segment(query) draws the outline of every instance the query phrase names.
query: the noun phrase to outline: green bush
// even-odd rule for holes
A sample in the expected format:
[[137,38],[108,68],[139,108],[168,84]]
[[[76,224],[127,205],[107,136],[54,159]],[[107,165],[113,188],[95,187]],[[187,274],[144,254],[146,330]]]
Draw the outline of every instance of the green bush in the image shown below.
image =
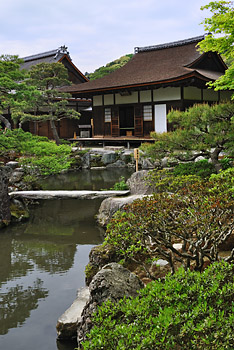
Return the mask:
[[33,176],[37,175],[48,175],[60,173],[61,171],[69,168],[71,164],[72,160],[69,158],[71,153],[71,146],[64,144],[57,146],[55,142],[47,139],[49,138],[33,135],[29,132],[25,132],[21,129],[16,129],[12,130],[7,130],[5,133],[0,129],[0,153],[7,156],[7,154],[13,150],[21,165],[25,168],[27,175]]
[[121,176],[120,181],[114,184],[113,189],[113,190],[118,191],[128,190],[128,185],[126,183],[124,176]]
[[210,191],[214,193],[228,193],[232,195],[234,198],[234,167],[221,171],[219,174],[212,174],[210,178],[210,181],[211,187]]
[[199,176],[203,178],[207,178],[211,176],[211,174],[216,173],[216,171],[214,165],[208,162],[209,161],[205,159],[197,162],[191,162],[181,163],[176,166],[174,170],[174,174],[175,176],[188,175],[194,175]]
[[100,308],[92,320],[94,325],[89,335],[87,341],[83,343],[84,350],[114,350],[170,350],[221,350],[234,348],[234,335],[233,331],[234,317],[234,266],[221,261],[210,266],[202,273],[187,271],[179,269],[176,274],[166,276],[165,280],[152,282],[144,289],[140,291],[139,296],[134,299],[123,299],[116,303],[108,302]]
[[228,158],[229,157],[225,157],[220,160],[220,161],[222,168],[222,170],[228,170],[226,169],[231,168],[233,163],[232,159]]

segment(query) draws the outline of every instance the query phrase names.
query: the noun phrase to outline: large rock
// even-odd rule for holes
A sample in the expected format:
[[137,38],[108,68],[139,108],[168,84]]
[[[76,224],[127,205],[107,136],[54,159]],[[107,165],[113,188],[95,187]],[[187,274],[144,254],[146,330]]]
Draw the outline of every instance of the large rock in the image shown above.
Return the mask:
[[138,290],[144,287],[143,283],[140,280],[137,276],[117,263],[112,263],[104,266],[94,277],[92,281],[89,286],[90,294],[90,298],[88,302],[84,308],[81,319],[78,323],[77,332],[77,336],[78,346],[81,346],[81,342],[83,342],[86,338],[86,334],[90,331],[92,327],[92,323],[91,318],[93,314],[97,309],[97,307],[101,305],[108,300],[115,302],[124,297],[136,297],[138,293]]
[[104,165],[110,164],[115,162],[117,160],[117,156],[116,152],[112,151],[107,151],[107,152],[103,154],[101,160]]
[[151,194],[154,192],[148,183],[146,178],[149,173],[149,171],[147,170],[142,170],[132,174],[130,178],[127,180],[127,184],[130,190],[130,193],[133,195],[137,194],[138,195],[146,195]]
[[11,218],[10,207],[10,198],[8,194],[8,189],[9,177],[11,173],[11,169],[8,167],[1,166],[0,169],[0,227],[10,223]]
[[153,163],[147,158],[142,158],[141,163],[141,168],[144,169],[154,169],[155,167]]
[[101,245],[94,246],[91,250],[89,254],[89,262],[86,266],[85,271],[85,281],[87,285],[89,285],[93,278],[102,267],[110,263],[119,261],[119,255],[117,255],[116,250],[112,245],[106,244],[105,245],[101,244]]
[[90,168],[91,160],[90,153],[88,152],[84,154],[82,158],[82,168],[84,169],[88,169]]
[[58,320],[56,327],[57,331],[58,339],[69,339],[76,338],[77,336],[77,325],[81,320],[81,315],[84,308],[89,299],[90,295],[89,289],[88,287],[84,287],[78,291],[77,297],[71,306],[64,313]]
[[120,160],[118,160],[115,162],[107,165],[107,168],[123,168],[127,167],[127,165],[124,161],[119,159]]
[[14,184],[21,182],[25,174],[24,173],[23,169],[18,168],[14,170],[9,179],[9,184],[12,185],[16,185]]
[[143,195],[139,195],[135,194],[130,196],[125,197],[121,197],[117,198],[118,197],[112,198],[108,198],[103,201],[102,202],[100,206],[99,211],[97,215],[97,220],[99,224],[103,227],[105,227],[109,222],[116,211],[121,210],[124,206],[133,202],[134,200],[141,199],[145,196]]

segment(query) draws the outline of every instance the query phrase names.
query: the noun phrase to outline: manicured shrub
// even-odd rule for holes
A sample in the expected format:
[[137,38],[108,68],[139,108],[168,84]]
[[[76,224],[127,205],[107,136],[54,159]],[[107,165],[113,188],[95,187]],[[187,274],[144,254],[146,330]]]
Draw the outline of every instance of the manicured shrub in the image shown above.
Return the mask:
[[15,157],[19,160],[20,164],[24,167],[27,174],[31,176],[35,176],[35,174],[42,175],[49,175],[59,173],[63,170],[68,169],[72,161],[69,157],[71,153],[71,146],[64,144],[58,146],[52,141],[45,137],[36,136],[28,132],[25,132],[21,129],[15,129],[13,130],[7,130],[6,132],[0,131],[0,154],[7,156],[13,150],[15,153]]
[[[107,228],[106,234],[105,243],[116,247],[117,254],[135,263],[141,264],[150,278],[154,278],[147,266],[146,261],[152,259],[159,257],[169,262],[172,272],[176,271],[176,265],[183,265],[186,270],[192,266],[197,270],[202,271],[205,261],[214,262],[220,260],[219,250],[222,243],[226,241],[231,234],[234,228],[234,201],[229,191],[223,192],[215,188],[215,182],[211,184],[208,182],[200,181],[188,186],[185,184],[176,193],[166,192],[156,193],[150,197],[146,197],[135,201],[131,204],[125,207],[123,211],[116,213]],[[178,248],[174,245],[176,242],[182,244]],[[233,256],[228,256],[232,260]]]
[[214,165],[208,162],[209,161],[205,159],[197,162],[193,162],[181,163],[176,166],[174,170],[174,174],[175,176],[186,175],[194,175],[199,176],[203,178],[207,178],[210,177],[211,174],[216,173],[216,171]]
[[234,348],[234,335],[233,331],[234,317],[234,266],[221,261],[210,266],[202,273],[188,270],[180,269],[173,275],[166,276],[165,280],[151,282],[145,289],[141,290],[138,297],[134,299],[123,299],[116,303],[108,302],[100,308],[92,320],[94,325],[89,335],[87,341],[83,343],[84,350],[157,350],[230,350]]

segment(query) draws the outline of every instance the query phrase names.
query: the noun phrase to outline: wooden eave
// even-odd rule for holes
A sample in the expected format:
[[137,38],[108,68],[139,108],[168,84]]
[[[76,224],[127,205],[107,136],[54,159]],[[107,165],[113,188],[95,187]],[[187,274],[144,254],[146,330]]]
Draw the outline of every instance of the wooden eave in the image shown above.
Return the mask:
[[226,65],[221,56],[221,55],[216,52],[206,52],[204,53],[199,57],[195,60],[187,65],[184,66],[187,68],[196,69],[196,66],[205,59],[207,55],[211,53],[215,55],[222,67],[223,67],[224,71],[229,68],[226,66],[228,65]]
[[65,54],[58,60],[58,62],[62,62],[62,61],[64,58],[67,59],[67,60],[72,66],[80,76],[82,76],[83,79],[87,82],[90,80],[76,67],[68,56],[69,55]]
[[[173,84],[174,85],[181,86],[187,80],[195,78],[202,81],[202,83],[205,83],[212,80],[195,71],[191,72],[193,73],[189,73],[185,75],[171,79],[159,81],[152,82],[148,82],[137,84],[133,84],[121,86],[113,87],[108,87],[96,89],[89,90],[85,90],[78,92],[70,92],[73,96],[80,95],[86,95],[92,97],[93,95],[97,95],[103,93],[120,92],[126,90],[140,90],[142,87],[145,91],[153,87],[156,89],[162,87],[168,87],[172,85]],[[188,83],[187,86],[191,85],[193,85]]]

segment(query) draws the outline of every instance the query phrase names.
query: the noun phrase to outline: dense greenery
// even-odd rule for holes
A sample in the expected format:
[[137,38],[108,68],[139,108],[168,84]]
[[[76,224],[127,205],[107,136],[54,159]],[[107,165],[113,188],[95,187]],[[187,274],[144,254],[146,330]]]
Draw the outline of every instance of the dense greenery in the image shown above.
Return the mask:
[[69,158],[71,151],[71,146],[67,145],[63,145],[57,146],[54,142],[49,140],[45,137],[41,137],[33,135],[29,132],[25,132],[21,129],[8,130],[4,131],[0,129],[0,156],[9,159],[13,158],[19,160],[20,163],[25,169],[27,176],[48,175],[59,173],[63,170],[69,168],[72,160]]
[[168,115],[168,121],[174,125],[175,131],[164,133],[151,133],[156,142],[152,145],[146,144],[143,147],[147,155],[155,159],[161,159],[166,156],[175,158],[181,161],[193,161],[201,156],[211,160],[217,172],[222,168],[219,157],[223,151],[227,156],[234,155],[233,141],[234,139],[234,104],[229,103],[217,104],[210,106],[207,104],[201,104],[195,105],[184,112],[176,110],[172,110]]
[[115,214],[107,229],[105,241],[101,248],[114,249],[120,263],[128,264],[132,262],[142,266],[148,276],[152,279],[158,278],[155,268],[158,259],[162,258],[169,262],[173,274],[168,274],[165,278],[149,283],[146,288],[139,292],[139,297],[121,300],[115,303],[109,301],[100,307],[92,319],[93,327],[83,345],[84,350],[98,349],[113,350],[142,349],[215,350],[233,349],[234,345],[232,326],[234,319],[234,265],[229,263],[234,260],[234,249],[223,257],[220,253],[222,246],[232,234],[234,227],[234,168],[232,167],[207,177],[209,171],[203,176],[208,162],[202,162],[202,174],[193,174],[193,168],[176,175],[174,170],[152,170],[148,178],[156,193],[152,196],[134,202]]
[[28,73],[27,85],[35,88],[38,94],[34,100],[33,107],[29,110],[31,113],[24,116],[19,115],[18,120],[22,123],[29,120],[36,121],[42,121],[49,120],[53,136],[57,144],[61,144],[55,124],[55,121],[60,121],[65,118],[70,118],[79,119],[80,114],[72,108],[69,108],[69,104],[67,100],[70,96],[70,94],[64,93],[59,90],[59,87],[70,84],[66,67],[62,63],[58,62],[59,63],[41,63],[31,67]]
[[233,48],[234,42],[234,20],[233,22],[234,14],[234,9],[232,1],[215,1],[210,3],[207,5],[202,7],[202,9],[210,9],[212,16],[205,19],[204,23],[205,29],[208,34],[203,41],[200,42],[199,45],[202,51],[215,51],[224,56],[228,63],[228,68],[223,76],[222,76],[214,82],[209,83],[210,86],[215,88],[215,90],[234,90],[234,52]]
[[215,350],[234,349],[234,335],[233,331],[234,315],[234,266],[224,262],[213,264],[202,273],[187,271],[180,269],[173,275],[168,275],[164,280],[152,282],[144,289],[140,291],[139,296],[135,299],[125,299],[115,303],[108,302],[99,309],[93,320],[95,326],[91,331],[89,338],[84,344],[84,350],[96,350],[101,349],[114,350],[153,350],[157,349],[164,350],[194,350]]
[[203,178],[209,177],[211,174],[216,172],[213,164],[210,163],[209,164],[207,159],[205,159],[197,162],[193,162],[181,163],[176,166],[173,172],[175,176],[184,175],[195,175],[200,176]]
[[86,76],[91,80],[97,79],[109,74],[118,69],[124,65],[132,58],[133,54],[127,54],[127,55],[120,57],[120,58],[113,61],[95,70],[94,73],[86,73]]
[[27,114],[26,111],[32,104],[37,95],[37,92],[34,87],[26,84],[26,73],[20,70],[20,65],[22,62],[17,56],[3,55],[0,58],[0,87],[1,85],[0,94],[0,122],[4,123],[5,127],[11,129],[11,125],[9,121],[4,114],[7,110],[13,118],[18,118],[19,115],[24,116]]
[[114,184],[113,188],[110,188],[116,191],[120,191],[127,190],[129,189],[124,176],[121,176],[120,180]]
[[[155,278],[150,270],[152,261],[158,258],[162,258],[168,261],[173,273],[178,264],[182,264],[186,270],[192,266],[195,269],[201,271],[206,261],[212,262],[220,260],[220,246],[231,234],[234,227],[234,219],[233,212],[234,208],[233,187],[233,176],[234,172],[232,167],[232,174],[230,178],[230,171],[226,169],[229,185],[226,190],[219,188],[219,183],[225,181],[224,176],[221,181],[219,177],[213,178],[209,181],[199,180],[190,176],[180,176],[176,178],[169,174],[167,178],[163,177],[161,184],[171,192],[162,191],[144,199],[135,201],[131,204],[125,207],[124,212],[117,212],[108,226],[105,244],[114,246],[120,258],[142,265],[149,277]],[[226,260],[233,260],[232,253]],[[174,245],[180,243],[179,248]]]
[[[49,120],[53,136],[57,144],[60,144],[58,133],[56,128],[55,121],[59,121],[64,118],[72,118],[79,119],[80,114],[70,107],[67,100],[71,95],[60,91],[59,88],[65,85],[69,85],[68,74],[67,70],[62,63],[41,63],[31,67],[30,71],[24,71],[20,69],[21,60],[16,56],[4,55],[0,57],[0,122],[4,123],[5,127],[11,129],[10,118],[13,120],[15,125],[21,127],[25,121],[44,121]],[[8,110],[8,116],[4,115]]]

